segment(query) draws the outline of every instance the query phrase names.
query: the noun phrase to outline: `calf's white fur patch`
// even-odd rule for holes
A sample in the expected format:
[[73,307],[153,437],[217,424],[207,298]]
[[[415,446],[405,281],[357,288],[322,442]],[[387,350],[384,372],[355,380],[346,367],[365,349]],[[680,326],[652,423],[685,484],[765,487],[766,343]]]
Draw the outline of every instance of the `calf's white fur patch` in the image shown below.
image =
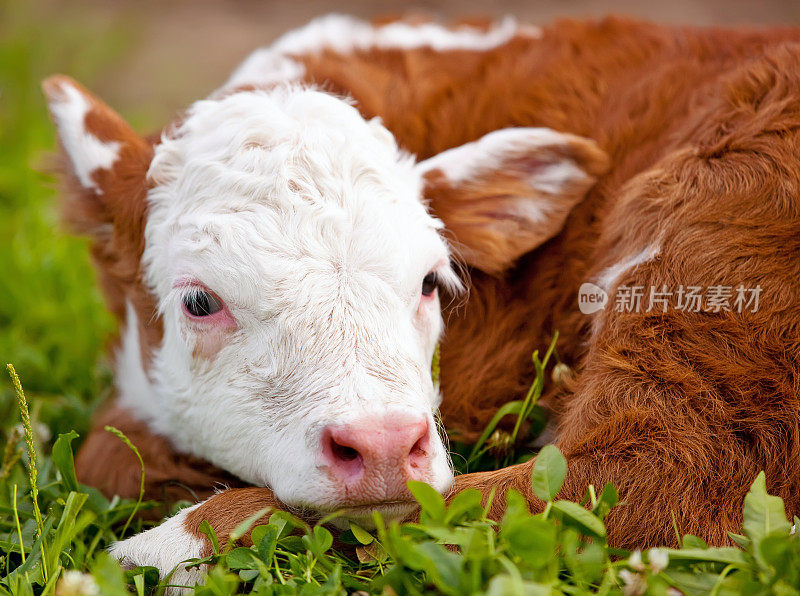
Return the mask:
[[102,192],[91,176],[97,169],[110,169],[118,159],[121,143],[116,141],[105,142],[101,141],[85,128],[85,119],[91,107],[85,96],[73,86],[61,81],[58,93],[50,97],[49,107],[58,128],[61,141],[72,163],[73,171],[84,188]]
[[620,277],[626,272],[654,259],[660,254],[661,248],[659,242],[653,242],[637,253],[632,254],[613,265],[603,270],[597,280],[597,284],[607,292],[613,289],[616,285]]
[[168,588],[166,593],[170,595],[188,594],[194,591],[190,588],[203,580],[205,570],[197,567],[188,570],[181,563],[188,559],[201,558],[205,545],[204,541],[189,532],[185,527],[185,521],[190,511],[200,506],[200,504],[184,509],[158,526],[120,542],[113,544],[109,549],[110,554],[119,560],[122,565],[131,567],[142,566],[151,566],[157,568],[162,579],[172,572],[169,583],[188,587],[184,588]]
[[304,74],[304,67],[290,57],[317,53],[327,49],[344,54],[358,50],[379,49],[397,49],[404,50],[427,47],[437,51],[470,50],[475,51],[485,51],[501,46],[520,34],[532,37],[540,35],[538,27],[520,26],[512,17],[507,17],[485,30],[469,26],[461,26],[453,29],[434,23],[413,24],[398,22],[375,26],[365,21],[344,15],[332,14],[315,19],[305,26],[285,34],[270,46],[255,51],[240,65],[224,87],[234,87],[247,84],[268,84],[277,82],[299,80]]
[[[443,152],[420,163],[420,168],[425,172],[440,170],[454,186],[476,178],[483,174],[501,171],[503,162],[513,155],[532,155],[549,147],[562,147],[566,142],[566,135],[547,128],[516,127],[493,131],[477,140]],[[563,192],[567,186],[579,181],[589,179],[589,175],[571,160],[560,156],[549,163],[536,167],[528,180],[531,188],[549,195],[557,195]],[[534,224],[548,221],[552,208],[547,196],[517,202],[518,214]]]
[[126,301],[126,309],[125,328],[122,334],[120,348],[117,353],[116,364],[115,384],[117,388],[117,400],[120,405],[138,413],[141,420],[151,423],[160,417],[161,408],[156,393],[153,389],[142,362],[139,332],[139,321],[135,310],[130,301]]
[[[487,172],[497,171],[505,159],[514,154],[525,154],[534,155],[536,151],[550,146],[559,147],[565,145],[565,135],[548,128],[512,127],[491,132],[477,140],[443,152],[422,162],[425,171],[440,169],[452,183],[460,183],[473,179]],[[563,190],[564,185],[574,180],[588,178],[587,174],[571,161],[562,158],[540,168],[530,178],[531,186],[544,192],[555,194]]]

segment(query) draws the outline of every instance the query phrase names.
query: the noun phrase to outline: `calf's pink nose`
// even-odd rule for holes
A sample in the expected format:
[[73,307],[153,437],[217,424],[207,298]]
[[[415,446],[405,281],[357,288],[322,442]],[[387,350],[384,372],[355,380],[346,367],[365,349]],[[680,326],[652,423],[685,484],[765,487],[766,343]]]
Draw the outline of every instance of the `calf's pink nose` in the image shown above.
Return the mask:
[[342,491],[345,502],[365,502],[408,498],[407,480],[426,480],[430,471],[430,428],[427,418],[404,415],[396,415],[384,417],[368,417],[351,423],[330,425],[322,431],[322,454],[330,474]]

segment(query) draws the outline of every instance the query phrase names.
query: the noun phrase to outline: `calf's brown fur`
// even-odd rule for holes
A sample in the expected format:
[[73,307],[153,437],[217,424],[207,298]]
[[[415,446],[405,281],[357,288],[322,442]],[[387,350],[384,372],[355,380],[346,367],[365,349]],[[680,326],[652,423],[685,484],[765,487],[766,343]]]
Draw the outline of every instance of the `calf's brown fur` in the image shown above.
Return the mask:
[[[531,381],[530,353],[560,331],[559,355],[578,372],[569,392],[553,389],[546,397],[558,420],[558,444],[568,459],[569,471],[561,497],[580,500],[589,484],[615,483],[624,502],[608,519],[611,544],[624,548],[676,543],[671,513],[681,534],[693,533],[720,545],[741,522],[742,498],[758,471],[766,470],[769,490],[783,497],[791,514],[800,514],[800,205],[800,30],[695,29],[608,19],[597,22],[561,21],[544,29],[541,39],[522,35],[491,51],[378,50],[301,56],[309,80],[353,97],[365,116],[379,115],[405,148],[424,158],[508,126],[544,126],[594,139],[610,157],[611,167],[585,199],[570,212],[561,232],[542,246],[520,256],[505,238],[470,238],[469,226],[455,232],[470,267],[471,291],[466,305],[446,314],[447,331],[441,358],[444,421],[463,438],[474,438],[500,404],[520,397]],[[578,286],[652,244],[660,248],[655,258],[623,272],[613,286],[761,286],[761,303],[758,312],[616,312],[611,306],[591,317],[578,312]],[[117,440],[94,430],[77,461],[82,480],[97,482],[113,467],[119,472],[102,485],[106,492],[133,496],[131,478],[138,478],[138,465],[122,453],[100,454]],[[193,530],[205,518],[223,532],[265,505],[276,505],[268,489],[231,490],[214,497],[189,517]],[[150,496],[168,479],[209,488],[215,473],[198,471],[197,462],[168,453],[168,443],[162,439],[147,460]],[[529,488],[531,462],[499,471],[457,477],[455,488],[499,489],[492,514],[501,515],[504,489],[515,487],[539,507]],[[434,175],[429,189],[432,209],[444,219],[469,197],[437,187]],[[93,253],[101,269],[119,261],[121,254],[140,256],[141,244],[112,245],[100,238]],[[112,305],[119,304],[117,294],[142,295],[141,281],[132,269],[118,284],[104,284]],[[157,345],[161,330],[151,304],[141,299],[136,305],[150,346]],[[469,251],[483,244],[509,252],[482,261]],[[123,412],[112,412],[100,424],[137,425]]]

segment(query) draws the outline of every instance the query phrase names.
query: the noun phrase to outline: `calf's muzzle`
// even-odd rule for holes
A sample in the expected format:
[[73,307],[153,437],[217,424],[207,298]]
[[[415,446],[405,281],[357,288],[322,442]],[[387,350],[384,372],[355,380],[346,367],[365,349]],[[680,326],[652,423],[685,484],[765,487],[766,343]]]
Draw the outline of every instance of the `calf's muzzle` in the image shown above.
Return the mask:
[[340,491],[341,505],[359,505],[379,502],[409,500],[410,496],[406,483],[410,480],[428,481],[431,473],[431,427],[427,417],[407,414],[394,414],[383,416],[369,416],[344,424],[331,424],[322,431],[322,457],[328,473]]

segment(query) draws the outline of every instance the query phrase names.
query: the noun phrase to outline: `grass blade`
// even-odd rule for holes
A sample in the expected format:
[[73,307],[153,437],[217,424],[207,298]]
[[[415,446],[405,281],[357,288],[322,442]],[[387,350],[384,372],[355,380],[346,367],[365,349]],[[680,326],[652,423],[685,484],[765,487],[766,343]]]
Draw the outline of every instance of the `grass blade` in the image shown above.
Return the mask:
[[[37,537],[41,539],[44,526],[38,501],[37,469],[36,452],[34,445],[33,431],[26,397],[23,390],[20,379],[12,363],[7,363],[7,369],[12,381],[17,398],[18,406],[20,411],[29,461],[29,478],[31,490],[31,496],[37,529]],[[42,544],[43,568],[43,573],[46,581],[48,577],[48,573],[44,557],[44,548]]]
[[145,466],[142,458],[137,448],[123,432],[116,428],[108,425],[103,428],[118,437],[131,449],[139,461],[141,473],[140,480],[140,489],[138,499],[125,524],[119,537],[124,537],[129,525],[133,519],[141,505],[144,496],[145,488]]

